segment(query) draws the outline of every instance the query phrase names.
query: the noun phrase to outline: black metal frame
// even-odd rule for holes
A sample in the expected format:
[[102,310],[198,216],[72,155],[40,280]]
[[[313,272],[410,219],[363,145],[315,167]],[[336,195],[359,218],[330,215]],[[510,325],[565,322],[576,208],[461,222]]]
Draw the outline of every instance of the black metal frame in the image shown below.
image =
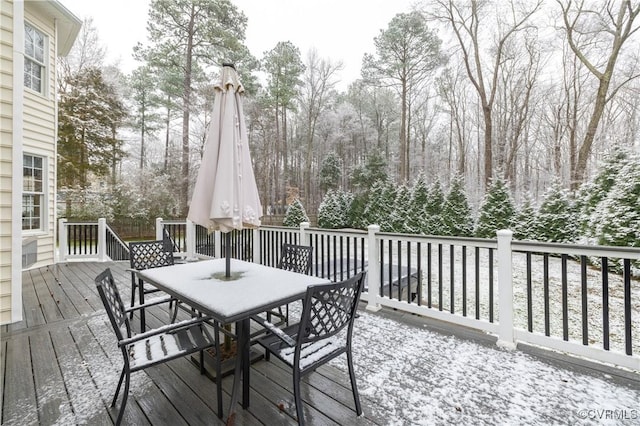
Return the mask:
[[[160,291],[155,288],[145,288],[145,284],[143,280],[138,277],[135,271],[173,265],[174,263],[173,252],[167,251],[163,240],[151,241],[135,242],[129,243],[131,274],[131,307],[135,306],[136,292],[138,295],[139,304],[144,305],[144,295]],[[145,309],[140,309],[140,330],[144,333],[146,326]],[[133,312],[131,312],[131,319],[133,316]]]
[[[256,342],[272,353],[293,369],[294,397],[299,425],[305,424],[300,389],[301,377],[313,371],[321,365],[342,354],[346,354],[353,396],[357,415],[361,415],[362,411],[354,373],[352,351],[352,333],[359,300],[364,284],[365,272],[361,272],[345,281],[328,284],[309,286],[306,293],[300,323],[281,329],[267,323],[262,324],[271,332]],[[336,336],[346,328],[346,336]],[[309,355],[322,353],[316,357]]]
[[[125,382],[123,398],[115,425],[121,424],[128,397],[131,373],[162,363],[198,352],[200,353],[200,372],[204,374],[203,359],[203,351],[208,348],[215,347],[216,353],[217,369],[220,370],[220,348],[218,324],[207,317],[197,317],[133,336],[128,313],[133,310],[141,309],[162,303],[167,303],[167,299],[160,300],[126,309],[125,308],[110,270],[108,268],[95,278],[95,283],[118,341],[118,345],[122,352],[124,363],[115,394],[110,407],[115,406],[123,381]],[[222,397],[221,380],[216,380],[217,390],[218,416],[222,418]],[[160,356],[157,349],[153,351],[149,350],[140,351],[140,345],[147,349],[153,344],[152,340],[161,351]],[[212,325],[215,331],[212,337],[204,324]]]
[[[281,248],[281,255],[277,267],[281,269],[298,273],[309,275],[312,267],[312,247],[308,246],[284,243]],[[286,305],[284,315],[282,311],[282,307],[278,307],[278,313],[272,312],[269,314],[274,314],[280,318],[285,324],[289,325],[289,305]],[[268,320],[270,320],[269,315],[268,316]]]

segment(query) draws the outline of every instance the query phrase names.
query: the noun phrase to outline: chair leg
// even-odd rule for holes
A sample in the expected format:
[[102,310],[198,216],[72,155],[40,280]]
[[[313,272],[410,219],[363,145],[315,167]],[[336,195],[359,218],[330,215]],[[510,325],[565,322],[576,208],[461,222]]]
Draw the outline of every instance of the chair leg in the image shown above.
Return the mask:
[[347,351],[347,355],[348,367],[351,384],[356,410],[357,415],[359,416],[362,414],[362,410],[359,397],[359,393],[357,387],[354,369],[352,355],[350,347]]
[[[141,333],[146,331],[146,322],[145,309],[139,309],[140,313],[140,331]],[[144,304],[144,283],[140,279],[138,283],[139,295],[139,302],[141,305]]]
[[111,404],[111,407],[114,407],[116,403],[119,393],[125,374],[125,370],[123,367],[123,369],[120,376],[116,391]]
[[221,364],[222,360],[220,350],[221,350],[220,343],[220,336],[219,325],[216,321],[214,324],[214,335],[216,359],[215,361],[216,365],[216,389],[217,395],[218,415],[219,419],[223,417],[222,386],[222,371]]
[[294,388],[294,397],[296,408],[296,412],[298,419],[298,424],[302,426],[304,423],[304,416],[302,402],[300,392],[300,383],[301,379],[300,374],[298,370],[294,370],[293,374]]
[[[132,309],[135,304],[135,302],[137,287],[134,280],[133,282],[132,280],[131,293],[131,307]],[[130,319],[133,319],[134,311],[130,312]]]
[[130,380],[130,374],[128,371],[126,374],[126,378],[124,391],[123,398],[118,416],[117,420],[116,421],[116,426],[120,426],[122,421],[123,416],[127,401],[129,392]]

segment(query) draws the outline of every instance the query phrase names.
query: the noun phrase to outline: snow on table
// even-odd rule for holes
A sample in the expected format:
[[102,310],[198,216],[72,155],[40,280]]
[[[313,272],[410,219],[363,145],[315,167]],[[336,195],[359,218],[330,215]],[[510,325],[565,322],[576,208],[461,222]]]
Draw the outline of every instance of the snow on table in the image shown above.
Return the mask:
[[231,258],[231,280],[224,280],[225,259],[214,259],[206,261],[182,264],[140,271],[139,276],[144,280],[153,284],[184,301],[200,307],[219,320],[229,322],[245,316],[249,312],[259,310],[264,306],[276,305],[281,301],[298,297],[303,297],[309,285],[329,283],[327,279],[310,276]]

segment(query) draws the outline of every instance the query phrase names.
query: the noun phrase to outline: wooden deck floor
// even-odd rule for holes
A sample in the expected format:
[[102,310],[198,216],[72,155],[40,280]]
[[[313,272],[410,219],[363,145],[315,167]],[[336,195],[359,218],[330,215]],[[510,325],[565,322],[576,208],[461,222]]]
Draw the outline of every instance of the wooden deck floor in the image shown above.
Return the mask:
[[[109,407],[122,364],[121,354],[115,345],[114,337],[93,282],[95,275],[110,266],[126,301],[130,296],[130,277],[126,270],[128,262],[104,263],[67,263],[26,271],[23,275],[24,320],[19,323],[2,327],[1,352],[1,424],[6,425],[66,425],[71,424],[112,425],[118,411]],[[189,359],[184,358],[134,374],[124,424],[146,425],[208,425],[223,424],[215,415],[215,384],[197,370]],[[412,424],[410,420],[397,417],[398,411],[381,409],[380,402],[361,395],[365,416],[356,417],[348,379],[340,369],[326,366],[308,376],[302,388],[306,419],[312,425],[352,424],[361,425]],[[251,407],[243,411],[238,405],[236,425],[269,424],[295,424],[295,406],[293,401],[291,372],[273,357],[270,362],[260,361],[254,364],[251,371]],[[146,316],[150,325],[155,326],[167,321],[167,311],[158,308]],[[228,408],[233,377],[223,379],[225,412]],[[387,313],[387,318],[414,323],[421,320],[416,317]],[[572,423],[575,417],[559,417],[550,420],[555,423]],[[630,380],[631,386],[639,384]]]

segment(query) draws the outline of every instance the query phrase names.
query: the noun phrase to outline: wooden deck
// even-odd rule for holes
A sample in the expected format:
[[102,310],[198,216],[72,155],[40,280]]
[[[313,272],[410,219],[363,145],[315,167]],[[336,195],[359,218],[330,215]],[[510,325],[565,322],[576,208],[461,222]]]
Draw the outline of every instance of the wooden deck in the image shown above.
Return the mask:
[[[130,275],[126,272],[128,262],[66,263],[23,272],[24,321],[2,327],[1,354],[2,391],[1,396],[1,424],[6,425],[38,424],[43,425],[89,424],[94,425],[112,425],[118,411],[109,407],[122,364],[121,355],[115,344],[114,336],[93,282],[95,276],[107,267],[111,268],[126,301],[130,296]],[[215,384],[196,369],[190,359],[184,358],[134,374],[124,424],[146,425],[208,425],[223,424],[215,415]],[[365,415],[356,418],[348,378],[341,369],[326,365],[308,376],[302,388],[306,419],[312,425],[352,424],[361,425],[412,424],[410,419],[398,418],[399,411],[382,409],[383,404],[367,395],[360,395]],[[238,407],[235,425],[296,424],[291,371],[273,357],[270,362],[258,361],[253,365],[251,373],[251,406],[247,411]],[[423,318],[387,312],[385,318],[404,322],[404,326],[425,326]],[[166,323],[168,315],[165,309],[157,308],[146,316],[151,327]],[[228,408],[233,378],[229,376],[223,380],[225,412]],[[553,423],[575,423],[579,418],[564,415],[546,419]],[[635,375],[621,376],[625,388],[638,386]],[[576,369],[557,358],[553,363],[561,368]],[[457,333],[466,338],[477,339],[475,335]],[[425,384],[424,393],[431,393],[430,384]],[[567,410],[576,409],[569,404]]]

